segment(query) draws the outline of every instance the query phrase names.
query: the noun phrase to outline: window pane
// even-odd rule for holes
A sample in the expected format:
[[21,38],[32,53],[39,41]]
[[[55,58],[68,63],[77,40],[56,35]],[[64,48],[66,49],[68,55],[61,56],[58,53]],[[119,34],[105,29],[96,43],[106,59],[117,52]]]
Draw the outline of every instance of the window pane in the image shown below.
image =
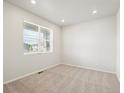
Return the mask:
[[24,32],[23,30],[24,34],[24,51],[27,52],[37,52],[38,50],[38,41],[39,37],[38,28],[36,25],[34,25],[27,23],[24,22]]
[[41,33],[43,33],[43,37],[45,40],[49,40],[50,38],[50,31],[48,29],[42,28],[41,27],[41,31],[40,29]]
[[46,50],[49,51],[50,51],[50,41],[46,41],[45,44],[46,42]]
[[44,51],[49,52],[50,50],[50,31],[49,30],[44,28],[40,28],[40,37],[43,39],[40,39],[40,43],[42,47],[42,50],[40,51]]

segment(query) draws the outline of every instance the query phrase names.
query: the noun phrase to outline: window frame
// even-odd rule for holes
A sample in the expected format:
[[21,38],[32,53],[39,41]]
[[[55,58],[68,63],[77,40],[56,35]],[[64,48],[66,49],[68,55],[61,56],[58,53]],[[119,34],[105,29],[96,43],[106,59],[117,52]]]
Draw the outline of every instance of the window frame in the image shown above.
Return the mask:
[[[30,22],[26,20],[25,21],[24,19],[23,24],[26,23],[34,25],[38,27],[38,33],[42,32],[41,31],[41,28],[47,29],[50,33],[50,50],[49,51],[45,51],[43,52],[39,51],[39,45],[40,47],[39,43],[40,45],[40,39],[38,42],[38,51],[36,52],[25,52],[24,50],[24,55],[37,54],[51,53],[53,52],[53,30],[47,27],[39,25],[40,24],[36,24],[32,22]],[[24,24],[23,26],[23,50],[24,48]]]

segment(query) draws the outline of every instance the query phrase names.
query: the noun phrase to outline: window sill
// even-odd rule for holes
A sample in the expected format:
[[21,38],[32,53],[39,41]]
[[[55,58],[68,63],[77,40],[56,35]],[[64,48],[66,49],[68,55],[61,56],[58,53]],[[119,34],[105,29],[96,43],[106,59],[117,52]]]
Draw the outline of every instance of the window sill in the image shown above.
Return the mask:
[[45,54],[52,53],[52,51],[48,52],[34,52],[24,53],[24,55],[28,55],[39,54]]

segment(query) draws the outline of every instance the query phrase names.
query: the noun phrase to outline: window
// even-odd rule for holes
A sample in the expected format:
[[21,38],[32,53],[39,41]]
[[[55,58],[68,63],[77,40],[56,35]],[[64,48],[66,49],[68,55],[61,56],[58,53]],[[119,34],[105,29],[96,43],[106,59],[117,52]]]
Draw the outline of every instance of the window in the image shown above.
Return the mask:
[[24,21],[23,37],[24,41],[24,52],[25,54],[36,53],[47,53],[52,52],[52,46],[53,48],[52,42],[53,44],[52,40],[53,42],[53,34],[52,30],[49,29],[45,27],[39,25]]

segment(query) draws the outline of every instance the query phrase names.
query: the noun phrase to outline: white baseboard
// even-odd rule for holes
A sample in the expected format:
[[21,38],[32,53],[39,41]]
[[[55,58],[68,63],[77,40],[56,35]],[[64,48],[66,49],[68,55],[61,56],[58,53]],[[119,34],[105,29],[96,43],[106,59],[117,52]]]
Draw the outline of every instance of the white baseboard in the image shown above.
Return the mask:
[[63,63],[60,64],[72,66],[80,68],[88,69],[92,70],[99,71],[107,73],[116,74],[116,72],[104,71],[100,69],[90,68],[92,67],[87,67],[76,65],[69,64]]
[[46,67],[42,69],[40,69],[36,71],[26,74],[22,76],[20,76],[14,79],[3,82],[3,84],[5,84],[18,80],[31,75],[36,73],[40,71],[43,71],[56,66],[60,64],[59,63],[57,64],[51,65]]

